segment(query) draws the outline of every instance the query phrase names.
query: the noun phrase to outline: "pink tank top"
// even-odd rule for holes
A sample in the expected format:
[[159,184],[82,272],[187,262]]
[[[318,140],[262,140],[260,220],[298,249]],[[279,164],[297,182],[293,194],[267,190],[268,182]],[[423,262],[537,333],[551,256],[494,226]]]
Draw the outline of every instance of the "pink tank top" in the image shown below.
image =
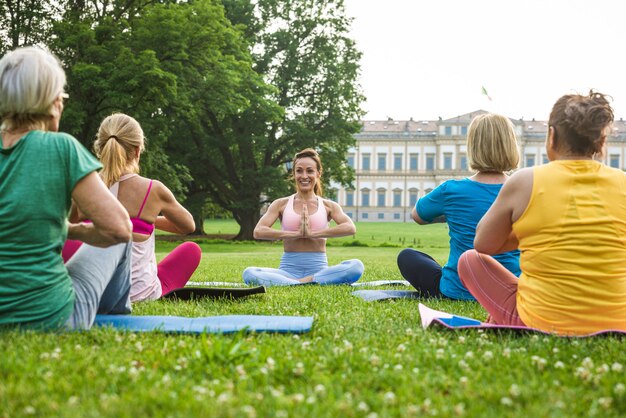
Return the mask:
[[[282,230],[291,231],[296,231],[300,228],[301,220],[301,215],[296,213],[293,208],[295,195],[290,196],[282,215],[281,224]],[[321,198],[317,195],[318,203],[318,208],[314,213],[309,215],[309,223],[312,230],[315,231],[322,230],[328,226],[328,214]]]
[[[137,217],[130,218],[133,225],[133,232],[142,234],[149,235],[148,239],[142,242],[134,241],[132,246],[131,267],[131,283],[130,298],[132,302],[158,299],[162,294],[162,288],[161,283],[158,277],[158,270],[155,253],[155,244],[154,225],[146,221],[139,218],[149,195],[152,185],[152,180],[151,180]],[[121,177],[118,182],[111,186],[110,191],[117,197],[120,182],[136,176],[136,174],[129,174]]]
[[[151,235],[155,228],[154,225],[140,218],[140,216],[146,203],[148,197],[150,193],[153,182],[151,179],[146,193],[138,213],[136,217],[131,217],[130,219],[133,226],[133,232],[145,235]],[[119,183],[133,177],[137,176],[137,174],[128,174],[120,177],[119,181],[113,184],[110,188],[111,193],[117,198],[119,187]]]

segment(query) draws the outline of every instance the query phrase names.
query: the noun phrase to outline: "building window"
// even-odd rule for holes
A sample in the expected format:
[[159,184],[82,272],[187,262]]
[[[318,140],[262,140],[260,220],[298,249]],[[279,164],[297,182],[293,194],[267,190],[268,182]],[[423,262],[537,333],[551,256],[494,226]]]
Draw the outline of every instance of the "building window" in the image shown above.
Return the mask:
[[370,205],[370,191],[368,190],[363,190],[362,193],[361,206],[365,207],[369,207]]
[[609,166],[613,168],[620,168],[620,155],[618,154],[611,154],[609,158]]
[[428,193],[432,192],[433,189],[431,188],[427,188],[425,191],[425,195],[430,194]]
[[452,127],[450,126],[446,126],[445,129],[445,135],[447,136],[451,136],[452,134]]
[[394,190],[393,195],[393,206],[396,207],[401,207],[402,190]]
[[402,169],[402,161],[403,155],[399,153],[395,153],[397,154],[394,154],[394,170],[397,171],[401,171]]
[[418,194],[418,190],[416,189],[410,189],[409,192],[409,205],[410,207],[414,207],[416,205]]
[[533,167],[535,164],[535,156],[530,154],[527,154],[525,157],[526,162],[525,166],[528,167]]
[[355,158],[354,154],[348,154],[347,163],[348,167],[353,168],[354,170],[355,166]]
[[368,213],[362,213],[362,219],[368,219]]
[[378,213],[378,219],[384,220],[384,213]]
[[435,168],[435,154],[426,154],[426,170],[429,171],[433,171]]
[[386,191],[383,189],[379,189],[377,192],[377,206],[380,207],[385,207],[385,199]]
[[384,153],[379,153],[378,156],[378,170],[382,171],[386,170],[386,154]]
[[345,205],[349,207],[355,206],[354,205],[354,192],[352,191],[346,191],[346,201]]
[[461,134],[462,136],[466,136],[467,134],[467,126],[462,126],[461,129]]
[[346,212],[346,215],[351,219],[353,219],[353,215],[352,212]]
[[399,220],[401,218],[401,214],[399,213],[394,213],[393,215],[393,219],[395,220]]
[[452,153],[445,153],[443,154],[444,164],[443,163],[445,171],[446,170],[451,170],[452,168]]
[[370,169],[370,155],[369,153],[367,154],[362,154],[362,170],[367,171],[371,170]]
[[549,162],[548,156],[545,154],[543,154],[542,157],[542,164],[548,164]]
[[409,157],[410,163],[410,170],[413,171],[417,171],[418,169],[418,158],[419,154],[415,153],[411,153]]
[[465,154],[461,154],[460,157],[460,169],[466,171],[468,170],[467,156]]

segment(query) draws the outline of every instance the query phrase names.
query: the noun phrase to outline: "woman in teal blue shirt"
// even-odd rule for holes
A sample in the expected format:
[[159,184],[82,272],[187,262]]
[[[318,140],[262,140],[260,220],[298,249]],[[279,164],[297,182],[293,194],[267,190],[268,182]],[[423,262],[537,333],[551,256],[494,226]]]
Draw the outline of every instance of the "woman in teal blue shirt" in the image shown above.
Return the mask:
[[[429,224],[444,216],[449,228],[450,251],[447,263],[442,267],[427,254],[410,248],[402,251],[398,256],[398,266],[403,277],[425,296],[442,297],[465,300],[475,299],[462,284],[457,273],[457,262],[462,253],[472,248],[477,224],[495,200],[502,186],[508,177],[505,173],[516,168],[519,161],[519,153],[513,126],[508,118],[495,114],[484,114],[476,117],[469,126],[467,144],[468,163],[471,169],[478,172],[472,176],[461,180],[448,180],[418,200],[412,211],[412,217],[419,225]],[[518,250],[496,256],[499,262],[516,275],[520,275]]]

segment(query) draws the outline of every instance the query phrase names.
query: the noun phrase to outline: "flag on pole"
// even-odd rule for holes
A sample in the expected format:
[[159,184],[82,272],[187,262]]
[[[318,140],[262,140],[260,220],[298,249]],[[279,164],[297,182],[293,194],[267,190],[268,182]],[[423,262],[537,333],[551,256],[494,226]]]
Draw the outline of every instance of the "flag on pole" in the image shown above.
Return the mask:
[[486,96],[489,101],[492,101],[492,99],[489,95],[485,87],[483,85],[481,88],[482,94]]

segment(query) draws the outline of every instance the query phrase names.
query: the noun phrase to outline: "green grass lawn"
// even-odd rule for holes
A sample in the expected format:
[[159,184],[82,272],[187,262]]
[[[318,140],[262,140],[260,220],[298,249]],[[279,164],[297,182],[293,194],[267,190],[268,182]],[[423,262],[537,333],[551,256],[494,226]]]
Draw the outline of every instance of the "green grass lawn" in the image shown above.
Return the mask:
[[[240,314],[285,315],[311,315],[316,318],[311,332],[303,335],[247,334],[197,336],[129,333],[103,329],[72,333],[3,332],[0,336],[0,417],[39,416],[81,417],[205,416],[218,417],[314,417],[477,416],[564,417],[581,416],[620,417],[626,415],[626,357],[623,338],[570,339],[549,336],[421,329],[416,299],[368,303],[351,295],[350,287],[303,286],[295,288],[269,288],[267,293],[239,301],[150,302],[135,305],[134,314],[197,316]],[[445,225],[422,227],[410,224],[359,224],[357,237],[335,241],[329,249],[329,262],[335,263],[348,258],[361,258],[366,268],[363,280],[400,279],[394,259],[401,248],[385,245],[419,238],[420,246],[442,263],[447,255],[447,239]],[[203,259],[192,281],[241,281],[241,271],[248,265],[278,266],[282,246],[269,243],[202,243]],[[468,316],[484,318],[483,310],[476,303],[426,300],[428,306]],[[173,243],[158,242],[159,258],[172,248]],[[369,246],[342,246],[355,239]]]

